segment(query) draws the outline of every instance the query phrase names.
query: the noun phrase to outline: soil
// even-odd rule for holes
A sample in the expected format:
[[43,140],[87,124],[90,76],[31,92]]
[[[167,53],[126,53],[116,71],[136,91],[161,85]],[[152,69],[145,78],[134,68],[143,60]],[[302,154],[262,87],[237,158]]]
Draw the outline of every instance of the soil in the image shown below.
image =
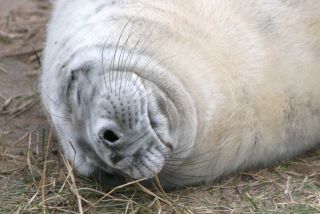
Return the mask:
[[[7,153],[17,153],[26,152],[25,138],[20,142],[14,143],[23,136],[32,131],[50,127],[45,115],[39,103],[39,98],[37,94],[37,81],[40,70],[40,58],[45,36],[45,27],[48,20],[48,16],[50,7],[49,1],[41,0],[2,0],[0,3],[0,135],[1,139],[0,143],[4,144],[9,151]],[[4,161],[0,161],[0,167],[1,171],[6,168],[12,168],[10,162]]]
[[[26,109],[26,112],[17,117],[11,117],[18,106],[18,100],[24,101],[20,99],[31,97],[37,99],[37,80],[40,69],[40,65],[41,51],[44,43],[45,31],[45,27],[48,20],[49,6],[49,1],[23,0],[6,0],[0,2],[0,92],[2,108],[1,111],[1,130],[6,130],[11,133],[7,136],[9,141],[23,133],[43,125],[43,123],[48,124],[42,111],[39,104],[35,105],[31,108]],[[12,101],[7,104],[8,100]],[[5,103],[8,105],[4,106]]]

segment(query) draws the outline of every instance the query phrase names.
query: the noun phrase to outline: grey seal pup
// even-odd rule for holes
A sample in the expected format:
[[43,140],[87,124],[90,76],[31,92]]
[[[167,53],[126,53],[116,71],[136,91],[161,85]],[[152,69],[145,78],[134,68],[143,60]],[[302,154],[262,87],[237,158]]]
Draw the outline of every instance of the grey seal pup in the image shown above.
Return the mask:
[[320,144],[320,0],[301,1],[293,0],[249,0],[245,1],[203,0],[73,0],[57,0],[54,4],[54,11],[48,27],[40,85],[42,101],[55,128],[65,155],[81,175],[89,176],[97,169],[113,174],[125,175],[135,179],[152,178],[157,174],[163,184],[175,186],[210,182],[223,175],[252,167],[259,167],[287,160]]

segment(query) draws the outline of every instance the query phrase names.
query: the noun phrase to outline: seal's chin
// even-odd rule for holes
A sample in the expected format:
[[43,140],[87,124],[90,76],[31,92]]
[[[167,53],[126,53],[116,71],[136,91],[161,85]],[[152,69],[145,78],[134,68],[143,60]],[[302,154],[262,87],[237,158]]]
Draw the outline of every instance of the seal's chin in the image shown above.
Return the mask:
[[[154,177],[154,176],[160,172],[164,165],[165,159],[162,151],[157,148],[157,146],[150,146],[152,147],[147,149],[147,150],[131,156],[127,156],[127,157],[116,164],[116,168],[117,168],[131,177],[135,179],[150,178]],[[120,167],[125,166],[127,167],[122,168]]]

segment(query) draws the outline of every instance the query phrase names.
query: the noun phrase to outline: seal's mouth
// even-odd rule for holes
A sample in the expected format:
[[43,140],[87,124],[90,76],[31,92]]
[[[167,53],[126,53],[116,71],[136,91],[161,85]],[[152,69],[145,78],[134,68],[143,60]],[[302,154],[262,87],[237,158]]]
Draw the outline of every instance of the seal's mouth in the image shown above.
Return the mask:
[[147,150],[139,151],[132,155],[129,155],[124,158],[112,166],[114,167],[119,170],[120,170],[131,177],[135,179],[147,178],[151,178],[161,171],[164,165],[165,160],[165,156],[163,150],[160,146],[156,145],[152,145],[154,146],[150,146]]
[[111,162],[112,162],[111,166],[117,170],[128,175],[132,178],[136,179],[147,178],[151,178],[160,173],[165,164],[165,160],[169,153],[173,151],[173,147],[172,144],[165,141],[162,138],[155,128],[150,125],[149,129],[145,135],[142,135],[143,137],[131,144],[128,144],[126,149],[118,151],[113,151],[110,157]]

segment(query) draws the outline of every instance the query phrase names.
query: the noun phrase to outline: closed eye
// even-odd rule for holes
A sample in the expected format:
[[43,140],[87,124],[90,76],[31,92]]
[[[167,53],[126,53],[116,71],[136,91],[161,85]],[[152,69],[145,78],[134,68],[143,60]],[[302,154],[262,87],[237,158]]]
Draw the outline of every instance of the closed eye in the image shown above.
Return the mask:
[[81,102],[81,99],[80,96],[81,98],[80,94],[80,90],[78,88],[77,93],[77,101],[80,106]]
[[67,81],[66,88],[66,98],[69,99],[70,95],[74,93],[75,87],[75,83],[76,77],[75,79],[74,71],[71,71],[71,74]]

